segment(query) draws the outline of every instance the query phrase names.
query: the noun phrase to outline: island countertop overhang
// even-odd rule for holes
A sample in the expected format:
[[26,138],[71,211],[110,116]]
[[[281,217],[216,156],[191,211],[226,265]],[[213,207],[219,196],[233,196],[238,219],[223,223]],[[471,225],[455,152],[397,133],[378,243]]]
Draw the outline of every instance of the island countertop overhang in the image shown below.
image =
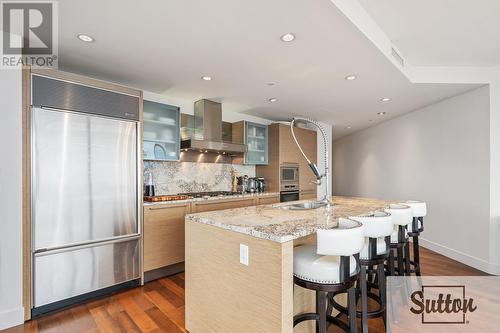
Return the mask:
[[357,197],[334,196],[332,199],[333,205],[312,210],[286,210],[279,207],[290,203],[256,206],[192,214],[186,215],[186,223],[200,223],[228,230],[279,243],[283,243],[313,234],[319,229],[329,229],[335,227],[339,218],[346,218],[350,216],[356,216],[369,214],[374,211],[385,208],[394,201]]

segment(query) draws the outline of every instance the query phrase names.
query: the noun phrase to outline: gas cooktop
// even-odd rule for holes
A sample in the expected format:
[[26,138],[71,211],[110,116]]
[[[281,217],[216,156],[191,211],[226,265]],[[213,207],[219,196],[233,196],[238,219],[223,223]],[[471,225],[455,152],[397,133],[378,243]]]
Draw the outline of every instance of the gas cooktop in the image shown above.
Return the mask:
[[211,197],[224,196],[228,196],[241,194],[240,192],[224,191],[215,191],[211,192],[198,192],[182,193],[178,195],[183,195],[195,198]]

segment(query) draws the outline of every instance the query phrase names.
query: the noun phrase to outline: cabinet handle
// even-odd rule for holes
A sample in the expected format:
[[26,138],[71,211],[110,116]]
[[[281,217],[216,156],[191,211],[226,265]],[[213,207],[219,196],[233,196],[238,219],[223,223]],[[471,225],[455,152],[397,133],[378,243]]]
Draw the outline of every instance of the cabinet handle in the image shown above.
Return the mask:
[[171,208],[176,207],[187,207],[187,205],[183,205],[181,204],[177,205],[173,204],[175,205],[160,206],[156,207],[148,207],[149,210],[159,210]]

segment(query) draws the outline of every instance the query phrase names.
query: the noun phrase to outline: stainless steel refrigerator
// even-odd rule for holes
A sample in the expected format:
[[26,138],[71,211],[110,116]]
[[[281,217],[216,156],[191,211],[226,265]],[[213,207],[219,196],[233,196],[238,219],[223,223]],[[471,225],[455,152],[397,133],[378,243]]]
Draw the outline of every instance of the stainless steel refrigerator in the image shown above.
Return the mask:
[[[111,110],[115,107],[113,98],[123,98],[98,89],[41,77],[33,77],[32,82],[33,90],[31,114],[32,242],[33,296],[34,314],[43,313],[97,295],[99,291],[109,292],[115,287],[137,282],[140,275],[139,173],[138,136],[140,123],[134,113]],[[135,100],[132,105],[125,106],[135,108]],[[96,98],[105,99],[96,102]]]

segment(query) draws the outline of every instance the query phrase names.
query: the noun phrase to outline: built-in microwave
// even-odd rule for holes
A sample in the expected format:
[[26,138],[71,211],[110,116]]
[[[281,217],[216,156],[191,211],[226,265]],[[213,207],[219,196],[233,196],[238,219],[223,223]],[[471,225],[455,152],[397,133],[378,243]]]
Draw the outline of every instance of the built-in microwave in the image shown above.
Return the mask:
[[280,191],[299,190],[299,163],[282,163],[280,166]]

